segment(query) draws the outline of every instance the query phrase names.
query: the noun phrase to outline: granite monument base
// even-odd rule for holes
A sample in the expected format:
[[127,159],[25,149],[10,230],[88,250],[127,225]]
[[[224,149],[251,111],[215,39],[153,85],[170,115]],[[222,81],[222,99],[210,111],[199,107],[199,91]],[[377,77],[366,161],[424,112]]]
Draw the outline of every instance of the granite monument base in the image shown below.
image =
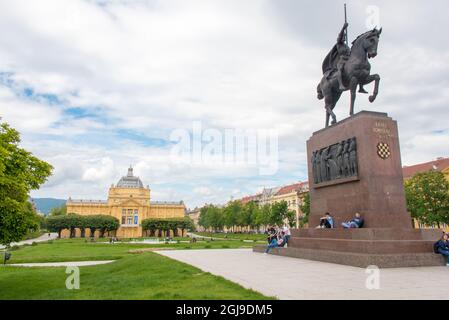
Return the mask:
[[[310,192],[310,206],[309,229],[293,230],[288,249],[274,249],[274,254],[361,267],[375,265],[381,268],[398,267],[434,266],[446,264],[443,257],[433,253],[433,244],[441,235],[441,230],[423,230],[413,229],[411,216],[406,209],[406,204],[397,123],[385,113],[363,111],[342,121],[331,127],[315,132],[307,143],[309,188]],[[342,223],[351,220],[356,213],[360,213],[364,220],[363,228],[358,229],[342,229]],[[335,229],[315,229],[326,212],[330,212],[334,221]],[[255,252],[260,252],[263,247],[255,247]]]
[[[288,248],[276,248],[272,250],[271,254],[283,256],[351,266],[363,268],[373,265],[382,268],[445,266],[447,260],[440,255],[433,253],[433,243],[441,234],[439,230],[390,229],[298,229],[293,231]],[[260,245],[255,247],[252,251],[261,253],[265,251],[266,246]]]

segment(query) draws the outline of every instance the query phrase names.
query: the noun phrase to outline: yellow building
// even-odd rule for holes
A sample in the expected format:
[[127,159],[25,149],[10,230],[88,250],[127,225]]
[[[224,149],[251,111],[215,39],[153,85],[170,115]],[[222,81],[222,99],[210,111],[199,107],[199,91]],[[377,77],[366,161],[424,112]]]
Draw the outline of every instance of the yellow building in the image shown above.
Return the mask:
[[[114,235],[120,238],[138,238],[146,235],[141,226],[142,220],[150,218],[181,218],[185,217],[186,208],[183,202],[156,202],[150,201],[151,197],[151,191],[149,187],[144,187],[142,182],[139,177],[134,176],[132,167],[129,167],[127,175],[121,178],[117,184],[110,187],[108,195],[108,200],[73,200],[70,197],[66,204],[68,214],[91,215],[109,215],[117,218],[120,222],[120,226]],[[69,230],[64,230],[61,236],[65,237],[69,235]],[[88,229],[85,236],[89,236]],[[77,229],[77,236],[80,232]]]

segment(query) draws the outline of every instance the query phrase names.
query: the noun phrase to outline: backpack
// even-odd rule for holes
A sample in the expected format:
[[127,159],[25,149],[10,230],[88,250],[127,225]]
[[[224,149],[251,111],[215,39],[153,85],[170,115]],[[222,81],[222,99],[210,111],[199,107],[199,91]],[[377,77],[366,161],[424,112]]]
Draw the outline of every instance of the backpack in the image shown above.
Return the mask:
[[438,241],[434,243],[433,248],[434,253],[439,254],[439,251],[438,250],[440,246],[439,243],[439,241]]

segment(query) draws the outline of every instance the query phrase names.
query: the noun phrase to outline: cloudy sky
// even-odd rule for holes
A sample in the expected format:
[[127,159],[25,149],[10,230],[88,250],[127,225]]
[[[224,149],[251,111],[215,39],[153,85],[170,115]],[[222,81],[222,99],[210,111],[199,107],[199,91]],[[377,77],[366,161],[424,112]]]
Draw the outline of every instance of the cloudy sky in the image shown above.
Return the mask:
[[[321,77],[320,68],[322,60],[332,46],[343,21],[343,1],[255,0],[131,0],[127,1],[87,0],[0,0],[0,117],[21,132],[24,147],[54,166],[54,174],[44,186],[31,195],[39,197],[106,199],[108,187],[126,173],[126,169],[131,163],[144,183],[151,186],[153,200],[184,200],[189,208],[208,202],[219,202],[253,193],[263,188],[306,180],[305,140],[324,124],[323,102],[316,100],[316,86]],[[379,24],[383,28],[378,57],[372,61],[372,71],[382,76],[380,96],[374,104],[369,104],[366,96],[358,97],[357,110],[385,111],[399,122],[403,164],[413,164],[449,155],[449,45],[444,34],[448,29],[447,15],[449,4],[446,0],[424,1],[348,1],[350,22],[349,40],[368,29],[374,4],[379,10]],[[176,129],[192,130],[193,123],[200,123],[203,129],[277,130],[279,169],[269,175],[261,175],[257,165],[223,165],[214,161],[201,165],[178,162],[171,155],[174,143],[169,138]],[[348,100],[345,96],[337,108],[337,116],[341,119],[348,114]]]

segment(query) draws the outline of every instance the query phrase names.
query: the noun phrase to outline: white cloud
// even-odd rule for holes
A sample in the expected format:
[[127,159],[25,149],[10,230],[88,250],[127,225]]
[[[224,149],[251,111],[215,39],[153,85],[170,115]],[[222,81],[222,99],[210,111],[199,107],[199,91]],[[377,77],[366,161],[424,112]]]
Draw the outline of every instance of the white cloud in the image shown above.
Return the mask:
[[103,180],[106,178],[111,178],[112,174],[114,170],[114,163],[112,159],[108,157],[104,158],[97,162],[99,162],[99,164],[94,167],[91,167],[86,170],[83,174],[82,180],[90,182],[95,182],[99,180]]
[[[316,100],[315,89],[320,77],[320,63],[335,40],[341,18],[335,16],[337,4],[326,2],[331,9],[323,13],[322,1],[305,6],[297,1],[251,0],[180,1],[100,1],[18,0],[0,2],[0,28],[4,31],[0,40],[0,72],[9,72],[16,87],[0,86],[0,115],[22,132],[25,147],[55,165],[55,174],[36,195],[67,197],[105,198],[108,185],[117,181],[131,163],[144,183],[150,185],[154,200],[185,200],[190,207],[208,201],[226,201],[232,195],[251,193],[261,188],[305,179],[305,142],[314,130],[323,127],[324,113],[322,102]],[[447,1],[436,1],[435,7],[419,1],[407,1],[407,20],[403,11],[404,2],[366,1],[349,4],[351,16],[351,35],[364,32],[365,5],[377,4],[380,8],[383,33],[377,58],[371,62],[382,78],[379,100],[370,106],[365,96],[358,96],[357,108],[389,112],[399,123],[404,164],[410,164],[439,156],[449,136],[447,103],[449,96],[447,74],[449,67],[448,45],[434,29],[445,21]],[[204,128],[279,129],[280,170],[274,177],[260,177],[255,169],[241,166],[223,167],[214,162],[204,166],[188,166],[170,161],[169,146],[144,143],[146,138],[167,140],[172,129],[191,128],[193,121],[201,121]],[[15,93],[23,88],[31,88],[34,92],[55,95],[62,103],[54,104],[41,100],[24,99]],[[70,107],[79,107],[97,115],[90,117],[79,117],[66,113]],[[344,97],[335,111],[340,119],[348,115],[348,98]],[[140,140],[120,134],[119,129],[142,135]],[[330,23],[322,24],[321,17],[329,18]],[[198,192],[208,187],[212,193]],[[432,25],[420,21],[435,21]]]

